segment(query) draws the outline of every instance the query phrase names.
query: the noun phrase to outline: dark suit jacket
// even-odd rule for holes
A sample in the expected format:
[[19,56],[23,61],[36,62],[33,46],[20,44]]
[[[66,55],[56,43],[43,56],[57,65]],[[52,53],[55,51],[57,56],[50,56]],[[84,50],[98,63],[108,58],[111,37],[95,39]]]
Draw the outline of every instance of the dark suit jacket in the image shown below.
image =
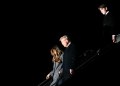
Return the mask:
[[[75,45],[72,43],[66,48],[66,50],[64,51],[64,55],[63,55],[63,74],[62,74],[62,78],[65,77],[66,75],[68,75],[66,78],[62,79],[62,83],[65,82],[68,79],[73,75],[70,74],[70,69],[73,69],[75,71],[77,64],[76,62],[77,62],[77,58],[78,58],[78,51]],[[69,75],[68,74],[69,74]]]
[[117,25],[115,15],[113,13],[109,11],[109,12],[105,17],[103,23],[103,36],[108,36],[117,35],[116,28],[116,23]]

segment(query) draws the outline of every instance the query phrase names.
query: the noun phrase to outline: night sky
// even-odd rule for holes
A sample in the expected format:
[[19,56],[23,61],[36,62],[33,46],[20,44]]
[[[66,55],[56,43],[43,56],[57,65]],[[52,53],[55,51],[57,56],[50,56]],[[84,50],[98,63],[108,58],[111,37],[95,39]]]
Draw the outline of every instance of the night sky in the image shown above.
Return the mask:
[[[110,10],[115,11],[118,9],[117,6],[117,2],[114,0],[85,0],[81,1],[82,0],[78,1],[52,1],[48,1],[30,2],[26,3],[26,5],[24,9],[24,11],[21,15],[22,21],[20,27],[22,27],[21,34],[22,38],[20,40],[21,45],[20,46],[21,50],[20,53],[19,58],[21,61],[19,65],[20,76],[24,76],[22,78],[25,83],[30,85],[32,86],[36,86],[46,79],[46,75],[52,70],[53,65],[52,61],[52,57],[50,53],[50,49],[55,45],[57,45],[64,51],[65,48],[60,44],[59,38],[64,35],[68,35],[71,38],[72,42],[78,46],[79,51],[79,55],[80,55],[84,52],[89,49],[93,49],[98,46],[96,44],[99,39],[101,32],[102,26],[103,16],[98,9],[99,5],[104,2],[108,4]],[[93,68],[88,66],[88,67],[81,72],[84,78],[85,81],[85,77],[90,79],[91,75],[86,72],[90,71],[90,73],[92,73],[92,76],[95,76],[100,73],[94,69],[98,67],[93,66]],[[98,63],[92,65],[97,65],[101,68],[100,64]],[[95,75],[92,72],[93,72],[96,71]]]

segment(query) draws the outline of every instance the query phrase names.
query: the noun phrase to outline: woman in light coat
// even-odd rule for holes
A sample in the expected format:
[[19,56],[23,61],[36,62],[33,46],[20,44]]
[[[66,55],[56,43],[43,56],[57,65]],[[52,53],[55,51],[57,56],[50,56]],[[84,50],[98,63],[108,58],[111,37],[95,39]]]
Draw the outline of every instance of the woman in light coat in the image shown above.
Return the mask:
[[57,84],[57,80],[58,82],[59,78],[63,71],[62,64],[63,66],[63,53],[65,53],[61,50],[59,48],[56,44],[55,47],[54,45],[50,51],[52,56],[53,56],[52,61],[54,63],[53,66],[53,70],[46,76],[46,80],[47,79],[51,77],[53,78],[53,80],[51,84],[49,85],[52,86],[56,86]]

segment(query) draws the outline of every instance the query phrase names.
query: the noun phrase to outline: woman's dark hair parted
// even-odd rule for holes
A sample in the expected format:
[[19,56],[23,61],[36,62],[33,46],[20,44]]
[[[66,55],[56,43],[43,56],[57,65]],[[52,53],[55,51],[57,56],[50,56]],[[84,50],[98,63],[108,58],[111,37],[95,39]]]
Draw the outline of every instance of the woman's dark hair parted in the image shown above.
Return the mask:
[[61,54],[65,53],[61,50],[60,49],[57,45],[54,45],[50,51],[51,55],[53,56],[52,61],[53,63],[56,62],[60,63],[61,61],[60,57],[61,55]]

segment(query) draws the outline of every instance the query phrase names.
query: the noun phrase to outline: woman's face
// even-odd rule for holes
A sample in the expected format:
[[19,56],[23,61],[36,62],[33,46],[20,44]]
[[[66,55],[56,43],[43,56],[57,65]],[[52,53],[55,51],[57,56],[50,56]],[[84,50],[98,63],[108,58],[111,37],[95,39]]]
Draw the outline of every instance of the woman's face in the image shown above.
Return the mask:
[[56,56],[56,50],[54,48],[52,51],[52,55],[55,56]]
[[54,54],[56,55],[56,50],[54,50]]

